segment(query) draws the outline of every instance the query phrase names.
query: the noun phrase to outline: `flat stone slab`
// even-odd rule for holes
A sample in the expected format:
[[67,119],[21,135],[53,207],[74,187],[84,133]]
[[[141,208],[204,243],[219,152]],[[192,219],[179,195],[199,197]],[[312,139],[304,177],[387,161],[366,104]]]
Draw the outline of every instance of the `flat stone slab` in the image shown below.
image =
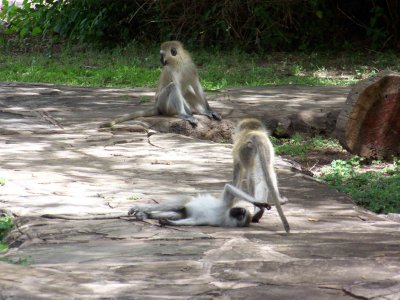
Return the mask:
[[[16,214],[16,227],[7,238],[12,247],[0,256],[0,299],[307,299],[400,299],[400,224],[354,206],[348,197],[294,170],[289,163],[277,157],[276,163],[282,193],[291,201],[283,207],[292,230],[289,235],[285,234],[275,209],[270,210],[258,223],[246,228],[182,227],[159,227],[156,221],[141,222],[127,218],[100,220],[63,220],[42,218],[43,213],[83,215],[126,213],[134,202],[158,202],[177,194],[193,195],[208,192],[217,196],[232,178],[231,144],[206,141],[173,133],[157,133],[148,137],[145,132],[113,131],[97,131],[98,124],[127,111],[148,107],[154,91],[149,89],[109,89],[2,83],[0,87],[0,177],[6,178],[6,184],[0,187],[0,208],[9,210]],[[228,123],[247,116],[289,115],[295,112],[318,112],[341,108],[350,88],[336,87],[279,86],[275,87],[224,90],[210,95],[210,104]],[[170,122],[176,118],[158,118]]]

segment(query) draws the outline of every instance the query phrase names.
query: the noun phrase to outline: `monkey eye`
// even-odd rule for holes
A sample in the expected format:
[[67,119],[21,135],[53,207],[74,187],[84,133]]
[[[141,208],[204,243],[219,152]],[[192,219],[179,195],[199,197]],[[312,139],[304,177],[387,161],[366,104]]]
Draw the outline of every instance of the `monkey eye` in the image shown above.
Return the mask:
[[171,54],[172,56],[176,56],[177,55],[177,51],[176,48],[171,48]]

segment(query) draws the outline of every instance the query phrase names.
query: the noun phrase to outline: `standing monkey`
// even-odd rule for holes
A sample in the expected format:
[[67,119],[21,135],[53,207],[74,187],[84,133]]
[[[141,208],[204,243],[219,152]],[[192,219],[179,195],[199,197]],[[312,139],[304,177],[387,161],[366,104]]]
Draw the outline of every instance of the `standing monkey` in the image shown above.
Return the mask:
[[122,116],[101,124],[99,128],[111,127],[119,123],[135,119],[141,117],[147,117],[160,115],[171,116],[177,116],[182,119],[186,120],[193,126],[197,125],[198,120],[193,117],[192,112],[196,112],[217,120],[222,120],[218,113],[212,111],[206,99],[198,77],[197,69],[191,58],[189,53],[184,49],[182,44],[178,41],[168,41],[161,44],[160,59],[163,67],[157,92],[155,96],[155,106],[150,109],[142,111],[138,111]]
[[[234,162],[233,179],[233,185],[248,193],[259,201],[264,199],[268,199],[268,195],[271,195],[286,232],[290,232],[290,227],[281,207],[281,202],[286,202],[280,195],[278,187],[277,177],[273,167],[274,159],[274,150],[269,138],[267,131],[259,120],[255,119],[245,119],[238,123],[234,136],[233,157]],[[253,217],[252,221],[257,223],[265,210],[262,207]]]

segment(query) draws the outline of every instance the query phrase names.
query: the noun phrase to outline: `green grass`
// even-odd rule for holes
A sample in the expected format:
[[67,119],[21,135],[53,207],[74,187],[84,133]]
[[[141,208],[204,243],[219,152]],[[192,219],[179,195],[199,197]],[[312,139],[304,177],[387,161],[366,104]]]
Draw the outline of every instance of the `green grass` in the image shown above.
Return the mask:
[[0,258],[0,261],[7,263],[12,264],[22,265],[25,266],[33,264],[33,260],[30,258],[15,258],[15,259],[4,257],[5,258]]
[[[331,166],[323,169],[317,172],[316,176],[324,181],[331,187],[349,194],[356,204],[377,213],[400,213],[400,159],[394,159],[392,163],[388,162],[376,161],[369,162],[366,160],[357,156],[354,156],[347,160],[335,160],[331,162]],[[291,139],[281,139],[271,138],[275,150],[278,155],[287,155],[301,162],[308,159],[311,153],[315,154],[319,152],[323,158],[323,153],[340,153],[344,151],[336,139],[328,139],[318,136],[310,138],[304,137],[299,134],[295,134]]]
[[364,207],[376,213],[400,213],[400,160],[394,160],[393,164],[381,170],[375,171],[360,171],[360,165],[363,160],[356,156],[349,160],[336,160],[332,162],[331,166],[323,171],[320,177],[331,186],[341,191],[348,193],[356,204]]
[[303,161],[311,151],[341,151],[342,148],[337,140],[329,138],[325,138],[318,136],[313,137],[309,138],[304,136],[300,134],[295,134],[289,139],[279,139],[272,137],[271,138],[276,154],[281,155],[287,155],[294,156]]
[[2,241],[6,235],[13,226],[12,218],[11,217],[7,215],[4,215],[0,217],[0,252],[1,252],[8,249],[7,245],[3,244]]
[[[191,51],[194,60],[199,67],[200,78],[205,89],[210,90],[229,87],[248,86],[262,86],[280,84],[335,85],[346,85],[354,83],[359,79],[367,77],[382,69],[389,68],[399,71],[400,57],[392,53],[369,53],[365,52],[355,53],[287,53],[249,54],[238,50],[226,51],[220,51],[213,49]],[[0,53],[0,81],[13,82],[25,82],[48,83],[82,86],[133,87],[156,87],[161,70],[158,54],[159,50],[157,45],[147,47],[132,44],[127,47],[104,51],[76,49],[70,48],[66,50],[34,52],[17,52],[4,47]]]

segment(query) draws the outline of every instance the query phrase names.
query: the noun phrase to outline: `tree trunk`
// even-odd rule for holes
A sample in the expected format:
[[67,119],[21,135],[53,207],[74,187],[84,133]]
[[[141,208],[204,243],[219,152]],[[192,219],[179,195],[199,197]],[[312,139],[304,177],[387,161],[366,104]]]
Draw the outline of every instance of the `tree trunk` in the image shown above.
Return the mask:
[[339,115],[336,125],[336,135],[343,147],[352,153],[365,157],[372,158],[389,158],[400,154],[400,74],[386,71],[359,82],[355,85],[348,96],[344,108]]

